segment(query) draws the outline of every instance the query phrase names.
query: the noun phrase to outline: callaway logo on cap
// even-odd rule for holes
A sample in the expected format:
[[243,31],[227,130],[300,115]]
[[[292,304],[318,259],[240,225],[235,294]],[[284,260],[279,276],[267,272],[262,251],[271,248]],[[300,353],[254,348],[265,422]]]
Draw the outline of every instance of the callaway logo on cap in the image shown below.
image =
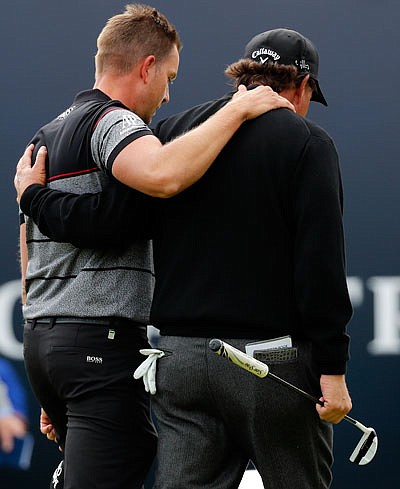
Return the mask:
[[293,65],[297,67],[299,71],[310,73],[310,77],[314,80],[316,87],[313,93],[311,100],[322,103],[323,105],[328,106],[320,88],[318,80],[318,70],[319,58],[317,50],[311,41],[296,31],[282,28],[261,33],[252,38],[245,48],[244,58],[248,58],[263,64],[270,62],[287,65]]

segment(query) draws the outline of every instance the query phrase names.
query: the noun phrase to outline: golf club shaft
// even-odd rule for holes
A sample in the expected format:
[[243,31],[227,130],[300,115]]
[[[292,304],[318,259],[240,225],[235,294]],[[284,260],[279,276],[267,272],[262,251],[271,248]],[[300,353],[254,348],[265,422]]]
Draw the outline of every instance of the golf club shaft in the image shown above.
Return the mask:
[[[266,364],[263,370],[260,366],[260,361],[222,341],[218,339],[211,340],[209,345],[211,350],[220,355],[228,359],[242,368],[260,377],[269,377],[273,380],[295,391],[311,401],[322,406],[325,404],[320,400],[298,387],[270,372],[268,367]],[[366,433],[367,428],[361,423],[345,414],[344,419],[358,428]],[[262,371],[262,375],[260,375],[260,370]]]
[[[324,405],[324,402],[318,399],[305,391],[294,385],[281,378],[269,371],[268,376],[273,380],[285,386],[294,390],[300,394],[304,397],[322,406]],[[347,415],[345,415],[343,419],[349,422],[363,431],[366,431],[366,428],[361,423]]]

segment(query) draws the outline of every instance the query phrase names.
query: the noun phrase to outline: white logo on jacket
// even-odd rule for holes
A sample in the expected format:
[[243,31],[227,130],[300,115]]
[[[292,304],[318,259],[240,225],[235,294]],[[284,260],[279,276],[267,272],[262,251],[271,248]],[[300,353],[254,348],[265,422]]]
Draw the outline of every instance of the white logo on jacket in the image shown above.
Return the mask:
[[103,362],[103,361],[102,357],[94,356],[87,355],[86,360],[87,363],[91,363],[102,364]]
[[137,129],[142,127],[145,126],[145,125],[142,119],[137,116],[137,115],[133,113],[131,114],[124,114],[122,120],[122,128],[120,132],[120,135],[122,135],[129,132],[133,129]]

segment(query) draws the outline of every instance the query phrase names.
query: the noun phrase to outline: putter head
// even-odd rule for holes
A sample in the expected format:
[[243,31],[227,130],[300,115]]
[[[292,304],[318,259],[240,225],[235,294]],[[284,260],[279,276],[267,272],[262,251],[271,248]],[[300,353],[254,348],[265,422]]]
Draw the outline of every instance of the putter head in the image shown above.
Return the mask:
[[378,445],[378,439],[375,430],[372,428],[366,428],[366,430],[349,458],[351,462],[353,462],[359,465],[365,465],[369,463],[374,457],[376,453]]

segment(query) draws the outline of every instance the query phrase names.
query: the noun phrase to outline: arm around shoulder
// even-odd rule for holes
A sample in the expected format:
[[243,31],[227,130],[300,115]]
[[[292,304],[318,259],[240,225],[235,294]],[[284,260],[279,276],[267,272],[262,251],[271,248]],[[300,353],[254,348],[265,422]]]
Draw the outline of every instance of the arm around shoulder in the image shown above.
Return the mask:
[[32,185],[26,189],[21,198],[20,206],[22,211],[33,219],[42,233],[55,241],[72,243],[75,247],[86,248],[95,248],[116,247],[130,243],[135,239],[149,238],[151,234],[152,210],[152,203],[149,198],[117,182],[110,182],[103,191],[95,194],[73,194],[50,189],[41,185]]
[[254,118],[270,110],[283,107],[293,108],[292,104],[266,86],[261,86],[248,92],[243,86],[228,103],[201,125],[163,146],[154,136],[144,136],[137,139],[124,148],[114,161],[112,169],[113,175],[120,181],[133,188],[152,196],[165,198],[173,196],[190,186],[203,176],[225,145],[244,121]]

